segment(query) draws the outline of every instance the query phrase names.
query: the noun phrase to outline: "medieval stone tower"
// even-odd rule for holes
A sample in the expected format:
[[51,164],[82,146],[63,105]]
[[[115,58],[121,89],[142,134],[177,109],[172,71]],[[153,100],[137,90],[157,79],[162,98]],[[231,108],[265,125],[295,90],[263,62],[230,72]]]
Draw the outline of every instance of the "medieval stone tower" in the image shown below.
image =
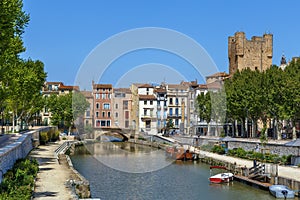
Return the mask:
[[232,74],[238,70],[240,71],[246,68],[250,68],[251,70],[255,70],[264,71],[272,65],[273,47],[273,34],[265,34],[261,37],[257,36],[252,36],[251,40],[247,40],[244,32],[236,32],[234,36],[228,37],[228,47],[229,69],[229,73]]

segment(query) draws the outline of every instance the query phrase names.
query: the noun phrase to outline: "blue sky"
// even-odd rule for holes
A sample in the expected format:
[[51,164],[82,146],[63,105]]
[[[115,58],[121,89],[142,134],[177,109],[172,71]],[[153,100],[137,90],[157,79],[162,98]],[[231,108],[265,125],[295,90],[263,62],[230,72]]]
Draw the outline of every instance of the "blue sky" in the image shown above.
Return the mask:
[[[23,37],[26,50],[21,57],[43,60],[48,76],[47,81],[61,81],[68,85],[73,85],[80,68],[90,53],[100,44],[112,36],[131,29],[147,27],[159,27],[174,30],[191,38],[201,45],[210,56],[220,71],[228,72],[227,38],[237,31],[244,31],[248,39],[255,35],[260,36],[265,33],[273,33],[273,63],[278,65],[283,51],[288,60],[300,54],[300,31],[298,11],[300,6],[300,1],[273,1],[269,0],[261,1],[256,0],[250,1],[211,0],[207,1],[192,0],[188,1],[169,0],[153,0],[149,1],[137,0],[124,1],[80,0],[24,0],[24,10],[30,14],[30,22]],[[173,82],[182,79],[203,81],[202,77],[192,71],[192,67],[183,59],[171,53],[155,50],[144,49],[139,52],[133,52],[123,55],[112,63],[113,67],[105,72],[103,77],[86,77],[90,83],[93,79],[97,82],[111,82],[116,85],[126,87],[131,83],[143,80],[147,82],[157,82],[162,81]],[[152,62],[154,64],[152,76],[147,70]],[[133,75],[126,77],[126,72],[137,69]],[[167,66],[159,73],[159,67]],[[100,59],[106,55],[98,55]],[[158,77],[153,81],[151,77]],[[148,78],[142,78],[146,74]],[[175,69],[168,72],[170,68]]]

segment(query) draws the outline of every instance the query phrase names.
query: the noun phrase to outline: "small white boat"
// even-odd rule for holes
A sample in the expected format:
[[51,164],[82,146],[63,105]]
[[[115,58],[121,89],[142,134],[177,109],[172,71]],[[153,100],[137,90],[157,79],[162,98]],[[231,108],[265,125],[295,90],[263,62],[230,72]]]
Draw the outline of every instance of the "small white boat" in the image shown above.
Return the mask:
[[212,175],[209,179],[211,183],[227,183],[233,180],[233,174],[231,173],[221,173],[217,174],[213,176]]
[[271,194],[277,198],[292,199],[296,198],[295,197],[295,192],[288,187],[284,185],[273,185],[269,187],[269,190]]
[[[211,183],[227,183],[233,180],[234,177],[232,173],[225,172],[227,173],[220,173],[212,176],[211,175],[209,179]],[[220,166],[211,166],[210,168],[210,172],[213,169],[222,169],[227,170],[226,167]]]

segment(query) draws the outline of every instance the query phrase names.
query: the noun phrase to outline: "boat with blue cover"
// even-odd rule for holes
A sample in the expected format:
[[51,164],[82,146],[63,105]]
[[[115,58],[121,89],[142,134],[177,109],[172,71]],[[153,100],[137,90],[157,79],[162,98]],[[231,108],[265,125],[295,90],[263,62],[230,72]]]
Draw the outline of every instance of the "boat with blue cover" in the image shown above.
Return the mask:
[[296,198],[295,197],[295,192],[288,187],[284,185],[273,185],[269,187],[269,190],[271,194],[277,198],[292,199]]

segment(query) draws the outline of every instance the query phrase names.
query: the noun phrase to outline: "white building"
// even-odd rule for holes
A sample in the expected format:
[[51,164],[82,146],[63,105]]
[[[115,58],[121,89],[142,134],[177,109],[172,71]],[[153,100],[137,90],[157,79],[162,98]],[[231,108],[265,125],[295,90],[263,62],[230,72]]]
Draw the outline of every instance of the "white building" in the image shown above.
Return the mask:
[[172,121],[174,125],[174,129],[182,134],[187,134],[189,125],[188,122],[188,108],[187,110],[188,102],[188,96],[189,86],[187,86],[183,84],[168,84],[167,86],[166,84],[168,104],[167,102],[168,108],[168,112],[167,121],[171,120]]
[[156,97],[154,94],[154,87],[148,84],[145,84],[138,87],[139,105],[139,131],[148,134],[157,134],[157,104]]

